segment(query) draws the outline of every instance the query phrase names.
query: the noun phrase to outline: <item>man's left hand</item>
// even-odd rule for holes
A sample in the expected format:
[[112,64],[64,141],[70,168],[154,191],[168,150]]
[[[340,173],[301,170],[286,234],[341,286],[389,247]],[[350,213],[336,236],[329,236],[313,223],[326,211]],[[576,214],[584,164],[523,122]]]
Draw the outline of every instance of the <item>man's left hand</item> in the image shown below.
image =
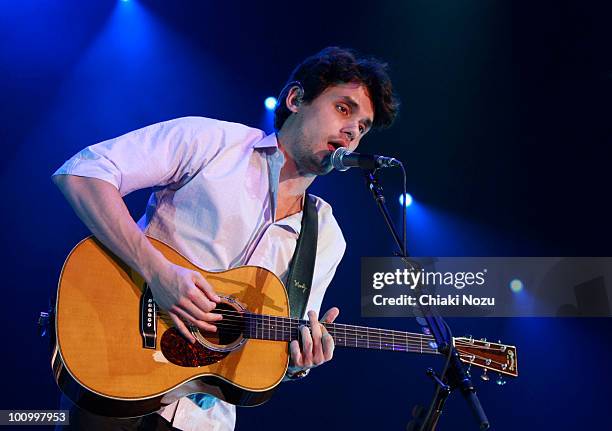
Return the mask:
[[[292,340],[289,346],[290,354],[290,360],[288,370],[288,375],[294,374],[300,371],[316,367],[332,359],[334,348],[334,341],[323,325],[321,325],[317,319],[317,313],[314,311],[309,311],[308,316],[310,323],[310,329],[305,325],[299,329],[301,338],[301,347],[297,340]],[[339,314],[339,310],[336,306],[327,311],[321,319],[321,323],[331,323],[336,319]]]

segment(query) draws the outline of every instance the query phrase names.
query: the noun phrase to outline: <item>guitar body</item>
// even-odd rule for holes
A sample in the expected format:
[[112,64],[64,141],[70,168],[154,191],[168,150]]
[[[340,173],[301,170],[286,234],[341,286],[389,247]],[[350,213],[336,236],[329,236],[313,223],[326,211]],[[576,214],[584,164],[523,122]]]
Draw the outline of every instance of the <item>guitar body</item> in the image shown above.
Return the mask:
[[[144,315],[142,302],[146,284],[142,278],[91,236],[79,243],[72,251],[65,262],[59,282],[56,309],[56,344],[52,360],[55,378],[61,390],[76,404],[96,414],[118,417],[134,417],[151,413],[187,394],[203,391],[235,405],[254,406],[266,401],[285,375],[289,359],[287,343],[243,337],[238,331],[224,335],[197,333],[204,341],[191,345],[174,329],[172,321],[160,311],[152,316],[156,334],[145,348],[142,325],[147,323],[146,300]],[[288,298],[284,286],[274,274],[263,268],[247,266],[221,272],[208,272],[195,266],[166,244],[150,238],[153,245],[174,263],[200,272],[224,300],[222,306],[240,316],[240,310],[274,316],[289,316]]]

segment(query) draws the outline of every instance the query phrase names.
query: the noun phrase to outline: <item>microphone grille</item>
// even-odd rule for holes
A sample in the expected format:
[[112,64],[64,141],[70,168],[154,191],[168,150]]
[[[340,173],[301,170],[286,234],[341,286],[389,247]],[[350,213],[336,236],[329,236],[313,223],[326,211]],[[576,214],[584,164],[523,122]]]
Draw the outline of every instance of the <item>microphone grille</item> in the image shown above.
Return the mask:
[[350,151],[343,147],[339,147],[332,153],[331,157],[331,161],[333,168],[339,171],[345,171],[349,169],[349,167],[343,164],[342,160],[345,155],[350,154]]

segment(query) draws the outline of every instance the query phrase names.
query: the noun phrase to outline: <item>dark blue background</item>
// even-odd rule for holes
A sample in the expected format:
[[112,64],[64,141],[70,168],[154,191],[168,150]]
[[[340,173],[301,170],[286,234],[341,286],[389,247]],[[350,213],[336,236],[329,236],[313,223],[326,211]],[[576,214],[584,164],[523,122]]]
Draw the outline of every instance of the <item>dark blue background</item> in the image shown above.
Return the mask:
[[[186,115],[202,115],[268,128],[270,119],[263,109],[263,99],[278,92],[296,62],[330,44],[351,47],[387,60],[403,106],[395,127],[365,139],[362,150],[400,157],[407,165],[409,190],[417,202],[408,210],[410,250],[414,255],[463,256],[610,256],[609,163],[612,87],[610,7],[607,2],[571,1],[403,1],[322,3],[173,1],[90,2],[25,0],[0,6],[1,145],[3,277],[2,409],[55,409],[58,393],[51,375],[45,342],[37,338],[35,318],[55,288],[64,256],[87,232],[49,180],[50,174],[80,148],[154,122]],[[451,319],[455,333],[502,340],[518,346],[521,377],[500,388],[492,382],[478,385],[479,394],[495,430],[605,428],[608,404],[611,319]],[[386,352],[337,350],[333,362],[313,371],[305,382],[282,385],[277,395],[263,407],[239,410],[237,429],[392,429],[404,429],[414,403],[428,403],[433,387],[423,373],[426,366],[442,366],[441,359]],[[420,328],[412,320],[359,318],[359,257],[389,255],[393,246],[357,171],[320,177],[311,190],[331,202],[349,245],[323,306],[339,305],[341,322],[416,331]],[[440,429],[475,429],[462,399],[456,393],[449,401]],[[392,170],[381,175],[392,213],[400,220],[400,175]],[[126,198],[134,217],[141,214],[148,193],[142,190]]]

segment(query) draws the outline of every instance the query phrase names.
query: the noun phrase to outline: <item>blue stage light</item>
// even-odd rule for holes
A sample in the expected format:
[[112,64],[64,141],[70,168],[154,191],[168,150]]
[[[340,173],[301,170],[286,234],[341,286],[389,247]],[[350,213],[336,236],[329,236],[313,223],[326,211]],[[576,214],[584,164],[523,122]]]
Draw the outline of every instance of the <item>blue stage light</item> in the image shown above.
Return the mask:
[[264,104],[267,110],[274,110],[276,107],[277,103],[277,99],[274,97],[269,97],[265,99]]
[[404,204],[404,196],[403,194],[399,196],[399,201],[400,205],[405,205],[403,206],[408,207],[412,204],[413,200],[412,196],[408,193],[406,193],[406,199]]
[[510,281],[509,286],[513,293],[518,293],[522,291],[524,286],[522,281],[518,279],[514,279]]

